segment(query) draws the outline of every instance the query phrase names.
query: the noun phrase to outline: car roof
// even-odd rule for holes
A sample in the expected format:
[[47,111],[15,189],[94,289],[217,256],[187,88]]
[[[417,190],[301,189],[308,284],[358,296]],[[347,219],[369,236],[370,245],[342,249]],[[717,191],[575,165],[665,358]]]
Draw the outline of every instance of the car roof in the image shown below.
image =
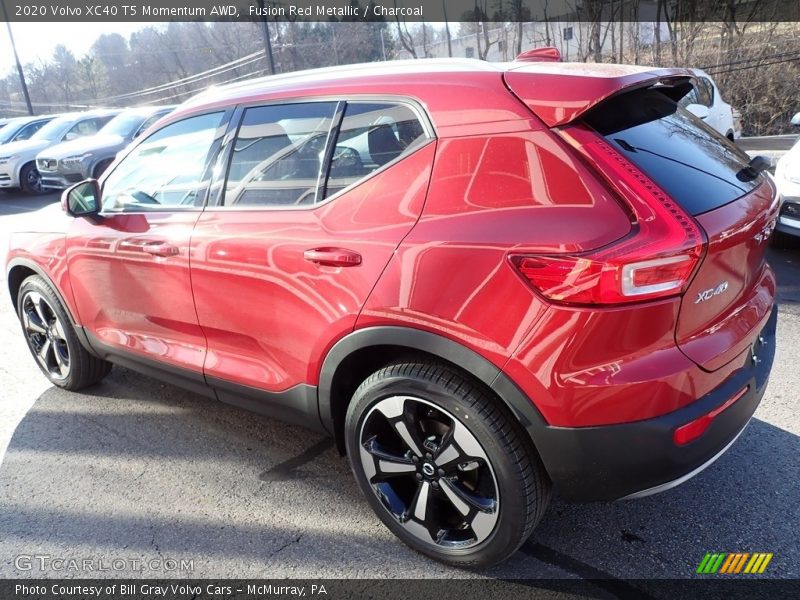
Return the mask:
[[60,118],[64,118],[72,120],[76,120],[84,118],[99,117],[119,114],[124,109],[90,109],[90,110],[65,113],[56,116]]
[[310,82],[328,82],[358,78],[368,78],[387,75],[424,74],[432,74],[450,72],[501,72],[496,63],[470,59],[421,59],[417,60],[403,60],[352,64],[310,69],[260,77],[236,83],[210,88],[194,98],[214,101],[219,97],[233,97],[267,90],[271,88],[284,87],[288,84],[304,84]]
[[441,58],[363,63],[320,68],[266,76],[226,85],[210,88],[187,101],[183,106],[195,104],[215,103],[219,101],[296,85],[331,83],[361,79],[365,81],[377,77],[412,75],[432,77],[446,73],[503,73],[509,71],[518,71],[533,74],[560,75],[571,77],[578,76],[604,78],[616,78],[655,71],[653,67],[599,63],[544,62],[489,62],[477,59]]
[[[416,97],[425,104],[436,128],[462,125],[469,121],[475,123],[476,113],[483,122],[507,120],[512,113],[519,115],[519,101],[509,94],[508,86],[550,127],[578,117],[585,110],[624,88],[654,84],[670,78],[687,78],[692,76],[688,70],[602,63],[575,63],[522,61],[493,63],[475,59],[457,59],[448,58],[392,61],[336,66],[269,76],[211,88],[188,100],[173,113],[175,120],[197,111],[267,100],[316,96],[362,94]],[[514,88],[513,80],[523,84],[524,90]],[[444,86],[451,89],[452,93],[441,93]]]
[[178,105],[148,105],[144,106],[137,106],[120,109],[120,113],[125,113],[150,115],[162,111],[170,111],[175,109]]
[[11,117],[1,125],[18,124],[23,125],[29,123],[47,119],[47,120],[51,120],[61,115],[25,115],[27,116]]

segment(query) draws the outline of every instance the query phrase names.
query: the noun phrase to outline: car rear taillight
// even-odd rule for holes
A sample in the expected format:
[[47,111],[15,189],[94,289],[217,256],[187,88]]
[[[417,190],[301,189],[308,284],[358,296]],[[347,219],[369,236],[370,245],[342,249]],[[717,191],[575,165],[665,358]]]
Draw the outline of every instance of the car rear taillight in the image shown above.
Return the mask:
[[702,257],[705,245],[704,235],[696,222],[650,179],[592,130],[584,125],[575,125],[558,132],[607,182],[624,202],[632,221],[632,230],[628,236],[601,249],[584,254],[515,255],[510,258],[521,274],[545,297],[556,302],[584,305],[622,304],[680,295],[685,291]]

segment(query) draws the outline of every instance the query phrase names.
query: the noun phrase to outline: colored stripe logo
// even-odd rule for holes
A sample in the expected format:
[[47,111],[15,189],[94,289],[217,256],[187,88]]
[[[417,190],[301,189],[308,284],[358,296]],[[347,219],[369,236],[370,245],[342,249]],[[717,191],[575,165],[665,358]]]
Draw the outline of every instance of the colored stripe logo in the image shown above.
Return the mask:
[[706,553],[695,573],[702,574],[761,574],[765,571],[773,556],[773,553]]

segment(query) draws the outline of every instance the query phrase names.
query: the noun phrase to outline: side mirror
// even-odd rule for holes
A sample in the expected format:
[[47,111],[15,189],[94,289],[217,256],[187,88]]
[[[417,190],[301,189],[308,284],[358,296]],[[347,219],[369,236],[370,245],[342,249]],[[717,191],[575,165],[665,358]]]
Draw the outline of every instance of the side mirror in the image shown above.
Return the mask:
[[74,132],[68,132],[65,136],[64,140],[67,141],[71,141],[79,138],[80,137],[78,133]]
[[98,217],[100,210],[100,191],[98,183],[95,179],[88,179],[70,187],[63,192],[61,201],[63,209],[69,216],[76,217],[85,217],[94,219]]
[[707,106],[699,104],[690,104],[686,106],[686,110],[687,110],[697,117],[703,120],[707,119],[709,113],[709,109]]
[[797,112],[792,118],[790,122],[791,124],[792,125],[796,127],[800,127],[800,112]]

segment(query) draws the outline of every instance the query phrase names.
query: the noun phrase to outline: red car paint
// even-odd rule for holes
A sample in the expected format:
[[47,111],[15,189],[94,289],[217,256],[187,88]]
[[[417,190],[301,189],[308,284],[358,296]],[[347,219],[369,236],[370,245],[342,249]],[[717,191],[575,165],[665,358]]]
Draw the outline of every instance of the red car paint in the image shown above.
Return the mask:
[[[665,414],[688,405],[724,382],[744,361],[774,302],[775,279],[764,260],[764,244],[752,236],[769,228],[777,206],[770,183],[723,207],[690,219],[702,229],[701,254],[686,289],[679,294],[616,306],[569,305],[545,297],[521,274],[511,257],[530,255],[579,255],[613,247],[640,229],[618,189],[573,146],[562,126],[579,121],[582,115],[621,91],[691,76],[683,70],[551,63],[499,66],[467,61],[352,67],[320,73],[289,75],[230,87],[198,97],[174,112],[161,126],[210,109],[294,100],[380,98],[412,99],[425,109],[436,138],[330,201],[304,210],[206,210],[112,215],[98,222],[71,219],[64,234],[16,237],[8,258],[33,260],[61,292],[77,324],[110,346],[204,375],[275,393],[303,384],[317,386],[328,350],[351,331],[386,325],[436,332],[480,355],[507,375],[551,426],[578,427],[633,422]],[[728,278],[725,302],[694,305],[696,295]],[[332,267],[308,252],[334,253],[353,264]]]

